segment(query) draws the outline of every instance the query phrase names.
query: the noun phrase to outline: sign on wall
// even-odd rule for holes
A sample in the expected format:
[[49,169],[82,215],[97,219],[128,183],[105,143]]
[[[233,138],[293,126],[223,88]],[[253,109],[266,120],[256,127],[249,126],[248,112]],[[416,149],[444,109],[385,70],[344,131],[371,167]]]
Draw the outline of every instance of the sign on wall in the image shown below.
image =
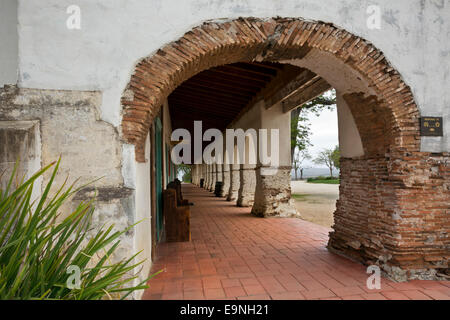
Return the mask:
[[421,117],[420,120],[420,126],[421,136],[443,136],[443,128],[442,117]]

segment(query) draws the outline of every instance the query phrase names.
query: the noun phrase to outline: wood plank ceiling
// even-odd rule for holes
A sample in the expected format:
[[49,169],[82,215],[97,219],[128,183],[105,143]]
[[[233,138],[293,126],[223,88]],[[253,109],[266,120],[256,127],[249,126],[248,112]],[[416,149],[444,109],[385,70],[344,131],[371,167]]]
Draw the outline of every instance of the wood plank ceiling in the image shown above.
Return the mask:
[[209,128],[215,128],[223,130],[236,118],[243,109],[256,102],[257,98],[276,92],[306,69],[286,64],[270,63],[254,63],[236,63],[212,68],[202,72],[187,80],[174,90],[168,99],[172,123],[172,129],[183,128],[188,129],[193,135],[193,122],[198,119],[203,121],[203,132]]

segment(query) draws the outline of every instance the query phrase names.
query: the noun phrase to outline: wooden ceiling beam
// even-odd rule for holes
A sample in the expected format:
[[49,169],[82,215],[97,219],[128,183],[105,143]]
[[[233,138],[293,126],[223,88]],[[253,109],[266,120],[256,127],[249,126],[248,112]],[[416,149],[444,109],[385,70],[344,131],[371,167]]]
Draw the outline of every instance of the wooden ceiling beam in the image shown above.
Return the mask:
[[[236,87],[237,86],[232,86],[222,82],[223,83],[213,83],[209,81],[198,81],[194,83],[188,83],[185,85],[193,87],[197,86],[201,86],[208,89],[209,90],[219,89],[225,91],[240,92],[241,96],[243,94],[251,96],[253,96],[258,92],[254,90],[250,90],[243,88],[242,87],[239,91]],[[181,86],[177,88],[177,89],[181,87]]]
[[282,70],[285,66],[285,64],[280,64],[267,62],[263,63],[259,62],[248,62],[247,65],[254,65],[260,67],[262,67],[270,69],[277,71]]
[[274,76],[276,75],[278,71],[283,70],[286,65],[287,64],[282,64],[266,62],[239,62],[237,63],[232,64],[229,66],[233,66],[247,70],[268,74],[272,74]]
[[251,63],[238,63],[216,67],[202,72],[181,84],[169,97],[169,106],[171,111],[174,128],[178,125],[193,125],[193,120],[205,120],[205,126],[225,128],[229,124],[250,105],[262,98],[269,97],[282,88],[305,69],[290,65],[270,64],[253,62]]
[[276,72],[278,71],[273,70],[273,71],[269,73],[269,72],[258,71],[256,70],[238,66],[235,64],[231,65],[224,65],[223,68],[231,70],[236,70],[242,72],[246,72],[258,75],[268,77],[266,76],[272,77],[276,76]]
[[194,121],[202,121],[202,131],[204,131],[209,128],[216,128],[220,130],[222,130],[226,128],[223,119],[219,120],[207,119],[198,119],[194,118],[196,119],[179,119],[174,121],[172,125],[173,131],[177,128],[182,128],[192,132],[194,131]]
[[266,81],[262,81],[257,83],[254,81],[242,80],[236,77],[232,77],[217,73],[213,73],[208,70],[202,73],[200,78],[194,80],[207,81],[212,81],[216,83],[220,84],[225,81],[226,84],[235,88],[240,88],[244,87],[256,92],[261,89],[261,87],[265,85]]
[[307,69],[303,69],[303,71],[299,74],[297,74],[295,78],[291,79],[286,78],[280,81],[280,85],[276,88],[275,86],[272,90],[266,92],[264,97],[266,104],[266,108],[269,108],[282,100],[303,86],[310,81],[318,76],[314,73]]
[[[199,83],[210,88],[216,88],[216,87],[229,90],[238,90],[243,91],[247,93],[251,93],[253,95],[257,93],[260,89],[260,87],[254,86],[248,86],[248,82],[247,81],[247,85],[242,85],[235,83],[237,82],[223,80],[215,78],[210,78],[203,77],[197,79],[194,81],[185,82],[189,85],[194,85],[197,83]],[[180,87],[184,85],[182,83],[182,85]]]
[[273,78],[271,82],[249,101],[246,106],[242,108],[242,109],[230,123],[230,126],[237,121],[237,119],[250,109],[257,102],[262,99],[266,100],[266,98],[269,98],[284,86],[297,77],[301,73],[305,71],[306,69],[287,64],[279,67],[283,69]]
[[281,101],[283,109],[283,112],[289,112],[294,109],[310,101],[331,88],[331,86],[324,79],[319,77],[316,81],[313,82],[308,85],[303,87],[285,99]]
[[173,121],[172,126],[173,129],[178,128],[182,128],[186,129],[190,131],[193,131],[194,125],[193,127],[194,121],[202,121],[202,131],[204,131],[208,128],[216,128],[220,130],[226,129],[226,125],[223,119],[219,120],[207,119],[200,119],[194,118],[196,119],[180,119]]
[[[247,100],[252,98],[251,97],[255,94],[251,93],[246,93],[240,92],[242,91],[223,89],[217,87],[213,89],[217,92],[220,92],[228,94],[232,94],[235,96],[241,97],[247,99]],[[187,84],[179,87],[180,90],[187,89],[192,90],[190,89],[205,91],[209,93],[211,93],[211,87],[200,83],[197,83],[193,84]]]
[[224,74],[228,76],[231,76],[240,78],[245,80],[249,80],[257,82],[264,83],[264,84],[270,81],[272,77],[270,75],[264,76],[259,76],[254,75],[251,73],[244,71],[243,72],[223,67],[217,67],[219,68],[210,69],[209,71],[216,73]]
[[[188,107],[194,110],[200,110],[205,113],[215,113],[226,116],[227,115],[231,115],[236,114],[230,110],[238,109],[241,107],[234,105],[232,109],[230,105],[220,104],[216,102],[205,101],[199,102],[186,102],[185,99],[181,100],[171,98],[169,101],[169,105],[175,112],[179,109],[184,109],[182,108]],[[209,106],[214,104],[215,108]],[[207,105],[207,107],[204,106]]]
[[169,100],[169,106],[171,106],[171,109],[177,110],[181,109],[182,110],[189,110],[201,112],[206,114],[217,115],[221,117],[225,117],[234,116],[235,113],[232,108],[231,110],[227,108],[222,105],[217,105],[221,108],[215,108],[211,113],[211,109],[203,107],[205,106],[194,103],[187,102],[181,102],[177,100],[173,100],[171,105]]
[[[188,87],[190,88],[181,88],[173,95],[176,96],[180,94],[184,95],[188,95],[190,100],[194,100],[198,97],[211,97],[212,93],[211,92],[211,88],[210,90],[199,88],[192,88]],[[245,103],[249,101],[252,97],[253,96],[243,96],[235,95],[231,93],[230,92],[226,93],[222,91],[215,91],[213,96],[220,98],[230,99],[234,101],[239,101]]]
[[[222,105],[229,108],[234,109],[239,109],[245,102],[232,99],[219,99],[212,95],[210,97],[204,96],[198,96],[193,100],[192,95],[181,93],[177,93],[177,95],[172,96],[169,101],[173,101],[183,105],[188,103],[192,105],[198,105],[206,111],[210,112],[213,110],[209,109],[213,106]],[[205,104],[212,104],[212,106],[202,106]]]
[[192,127],[194,121],[217,122],[223,122],[226,117],[215,114],[206,114],[203,112],[196,111],[192,110],[182,109],[177,109],[177,113],[184,116],[180,119],[177,122],[190,123]]
[[176,100],[182,103],[189,102],[195,103],[195,104],[199,103],[208,102],[226,105],[233,109],[236,109],[236,107],[246,103],[249,100],[222,97],[218,97],[213,94],[207,95],[195,95],[195,97],[192,93],[182,92],[178,92],[177,94],[172,96],[171,98]]

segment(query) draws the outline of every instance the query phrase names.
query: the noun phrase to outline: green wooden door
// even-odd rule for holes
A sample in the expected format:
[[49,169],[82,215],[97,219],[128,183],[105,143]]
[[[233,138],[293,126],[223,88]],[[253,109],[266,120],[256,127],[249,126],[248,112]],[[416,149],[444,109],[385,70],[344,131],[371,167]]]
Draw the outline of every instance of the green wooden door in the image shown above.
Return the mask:
[[163,172],[162,165],[162,159],[163,155],[162,150],[162,127],[161,122],[159,117],[157,117],[154,122],[155,128],[155,140],[156,146],[155,148],[156,152],[155,156],[156,166],[156,224],[156,231],[157,241],[160,241],[164,225],[163,222],[163,205],[162,190],[163,192],[162,177]]
[[165,147],[166,153],[166,159],[165,166],[166,170],[167,184],[171,182],[172,181],[171,176],[170,166],[169,151],[169,147],[166,143]]

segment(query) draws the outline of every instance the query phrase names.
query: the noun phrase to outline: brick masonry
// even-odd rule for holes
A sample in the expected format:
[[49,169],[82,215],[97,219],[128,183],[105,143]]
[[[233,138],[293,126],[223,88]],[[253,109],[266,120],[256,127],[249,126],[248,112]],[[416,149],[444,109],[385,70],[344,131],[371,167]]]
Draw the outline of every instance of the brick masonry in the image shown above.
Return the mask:
[[388,62],[382,53],[370,43],[331,24],[297,19],[267,19],[241,18],[235,20],[216,22],[208,22],[191,30],[178,40],[167,45],[151,56],[139,62],[122,98],[123,111],[122,132],[126,141],[136,146],[136,161],[144,161],[144,142],[152,120],[159,111],[161,104],[177,86],[197,73],[215,66],[241,61],[271,61],[301,59],[313,49],[332,54],[364,78],[374,94],[369,96],[358,92],[346,93],[344,97],[352,113],[361,136],[365,155],[358,159],[342,159],[340,197],[335,215],[335,221],[328,245],[329,249],[367,264],[377,263],[391,277],[401,281],[410,278],[434,278],[444,273],[448,274],[450,213],[449,199],[450,195],[449,153],[433,154],[420,152],[419,112],[410,89],[403,81],[400,75]]
[[392,155],[388,158],[356,159],[341,159],[341,173],[340,196],[334,216],[334,231],[330,233],[329,249],[346,255],[366,264],[376,264],[382,266],[385,272],[392,278],[399,281],[410,279],[432,279],[439,278],[440,274],[448,274],[448,262],[450,254],[449,223],[449,154],[436,156],[417,152],[401,157]]

